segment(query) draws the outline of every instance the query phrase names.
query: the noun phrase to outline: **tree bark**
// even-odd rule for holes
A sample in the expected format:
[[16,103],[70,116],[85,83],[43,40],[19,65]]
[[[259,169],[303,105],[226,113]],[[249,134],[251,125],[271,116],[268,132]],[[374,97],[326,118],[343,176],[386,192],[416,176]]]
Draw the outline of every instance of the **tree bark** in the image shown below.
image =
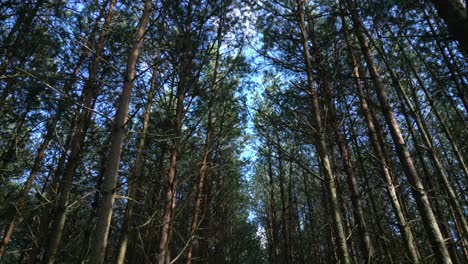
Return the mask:
[[102,51],[103,51],[108,28],[111,22],[115,4],[115,0],[109,1],[109,8],[103,25],[103,29],[101,30],[93,59],[89,69],[88,76],[83,89],[83,105],[77,118],[77,122],[74,133],[71,140],[71,148],[66,167],[60,184],[58,205],[53,227],[51,234],[46,256],[45,263],[54,263],[59,246],[66,220],[70,193],[72,186],[73,178],[79,165],[87,132],[91,122],[91,118],[94,107],[94,102],[98,94],[96,85],[98,68],[101,58]]
[[200,210],[205,180],[208,175],[208,164],[212,150],[213,138],[214,131],[213,126],[213,103],[217,101],[216,94],[216,89],[218,70],[220,59],[220,47],[222,43],[222,34],[223,18],[220,18],[220,23],[217,30],[217,46],[215,58],[215,64],[213,70],[213,75],[211,85],[210,97],[208,104],[208,111],[207,124],[203,157],[201,163],[200,173],[197,186],[193,217],[192,222],[188,248],[187,251],[187,259],[186,264],[191,264],[192,260],[193,243],[199,223]]
[[[142,183],[141,174],[142,174],[143,158],[144,151],[146,144],[147,133],[150,119],[153,98],[157,86],[156,82],[158,74],[158,70],[157,66],[153,66],[154,67],[150,83],[150,89],[147,96],[147,104],[145,108],[143,119],[143,126],[141,130],[141,134],[136,152],[136,158],[133,167],[133,171],[128,180],[128,191],[127,195],[128,199],[126,207],[124,220],[118,250],[117,263],[122,264],[125,262],[125,258],[129,237],[133,223],[133,213],[135,205],[135,200],[138,196],[138,188],[140,188]],[[157,51],[158,54],[155,60],[155,65],[158,63],[159,57],[159,51]]]
[[111,133],[111,143],[108,158],[108,164],[104,173],[104,177],[102,185],[101,202],[98,208],[96,228],[93,242],[93,246],[90,257],[92,263],[100,264],[104,262],[107,245],[107,239],[109,232],[112,215],[112,208],[115,200],[116,192],[117,175],[119,168],[123,142],[126,131],[131,94],[136,76],[136,67],[139,57],[141,48],[143,43],[147,25],[150,19],[152,4],[152,0],[145,0],[142,14],[131,51],[128,56],[122,91],[119,101],[114,120],[113,129]]
[[428,196],[420,177],[414,165],[414,163],[405,141],[401,132],[400,126],[394,114],[389,102],[387,93],[380,75],[374,62],[374,58],[370,50],[366,39],[363,32],[364,25],[357,14],[353,0],[346,0],[349,6],[356,34],[372,80],[386,121],[396,148],[397,153],[400,161],[403,166],[404,171],[411,186],[411,190],[431,242],[436,259],[441,263],[452,263],[444,239],[442,235],[435,216],[432,210]]
[[176,204],[175,197],[177,189],[177,165],[181,148],[182,124],[184,113],[184,105],[185,93],[189,82],[188,78],[191,70],[192,56],[192,41],[191,34],[192,10],[193,1],[189,0],[188,7],[188,14],[182,38],[183,38],[183,52],[182,63],[180,73],[180,78],[176,93],[176,113],[173,128],[175,138],[172,141],[171,151],[169,164],[169,168],[166,175],[167,189],[166,189],[164,210],[162,222],[161,235],[159,243],[159,249],[158,264],[165,264],[166,259],[170,259],[168,247],[170,235],[170,231],[175,207]]
[[392,179],[388,165],[384,155],[384,151],[379,141],[375,123],[372,118],[360,79],[359,70],[358,65],[353,50],[352,50],[348,32],[345,18],[342,17],[344,32],[344,36],[347,47],[348,54],[353,68],[353,75],[360,102],[361,109],[364,115],[365,120],[367,124],[369,138],[374,152],[378,160],[381,175],[384,181],[396,216],[398,221],[405,245],[409,255],[410,260],[414,263],[419,263],[419,254],[412,233],[411,228],[403,212],[402,206],[399,200],[397,191]]
[[465,56],[468,56],[468,14],[466,4],[463,6],[462,0],[432,0],[432,1],[438,12],[438,15],[446,22],[448,30],[453,37],[458,41],[462,50],[465,54]]
[[462,229],[459,235],[463,238],[468,234],[468,223],[461,207],[458,201],[458,197],[449,179],[449,176],[435,150],[435,147],[432,139],[430,138],[427,126],[420,114],[414,106],[407,94],[405,89],[398,78],[386,56],[385,51],[374,43],[380,53],[394,83],[398,94],[406,104],[416,122],[419,132],[432,162],[437,175],[448,196],[447,201],[448,205],[452,207],[452,209],[455,213],[455,216],[459,222]]
[[[15,39],[12,43],[8,43],[8,39],[4,44],[8,45],[5,52],[5,56],[0,66],[0,76],[3,76],[6,72],[8,66],[13,58],[15,57],[19,47],[25,36],[29,31],[33,21],[42,5],[45,0],[38,0],[34,6],[29,12],[23,19],[18,19],[20,22],[19,29],[17,35]],[[0,105],[0,111],[3,106],[3,102]],[[9,35],[13,38],[13,33]]]
[[308,40],[304,15],[304,10],[305,0],[297,0],[298,14],[298,20],[301,33],[302,49],[304,60],[306,67],[308,89],[311,96],[313,119],[316,132],[316,137],[315,144],[320,158],[319,159],[323,173],[325,176],[331,208],[332,217],[336,234],[339,253],[339,257],[342,263],[347,264],[351,262],[346,242],[346,238],[342,215],[339,204],[336,183],[336,177],[332,170],[331,164],[326,141],[325,131],[322,126],[320,104],[314,82],[313,71],[309,49]]

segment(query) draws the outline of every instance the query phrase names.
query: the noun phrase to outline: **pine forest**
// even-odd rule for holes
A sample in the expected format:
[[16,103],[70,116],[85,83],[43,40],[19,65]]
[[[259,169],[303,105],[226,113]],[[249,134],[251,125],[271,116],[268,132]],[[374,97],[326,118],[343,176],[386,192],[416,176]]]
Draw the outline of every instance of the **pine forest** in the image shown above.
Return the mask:
[[0,0],[0,263],[165,264],[350,264],[373,263],[468,264],[468,1],[462,0]]

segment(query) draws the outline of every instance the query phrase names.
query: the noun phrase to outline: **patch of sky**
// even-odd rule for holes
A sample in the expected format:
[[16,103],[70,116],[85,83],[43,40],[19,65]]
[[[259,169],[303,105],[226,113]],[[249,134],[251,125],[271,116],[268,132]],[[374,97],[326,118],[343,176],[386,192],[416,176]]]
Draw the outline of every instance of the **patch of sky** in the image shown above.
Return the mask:
[[[243,86],[237,97],[244,98],[247,113],[244,134],[245,138],[240,157],[244,164],[243,173],[243,180],[245,180],[249,189],[253,184],[255,173],[255,165],[258,159],[256,150],[259,142],[255,135],[255,127],[253,119],[255,114],[255,105],[264,100],[262,96],[264,89],[262,72],[260,70],[266,65],[262,56],[257,52],[261,47],[261,35],[255,27],[257,20],[257,13],[246,6],[243,10],[239,9],[234,9],[231,14],[238,17],[242,21],[243,37],[245,42],[243,53],[251,68],[249,74],[245,76],[242,84]],[[256,234],[264,246],[265,242],[265,231],[262,226],[258,225]],[[253,208],[248,208],[248,220],[254,224],[257,216]],[[253,196],[250,190],[247,191],[251,200]],[[222,49],[230,49],[227,45]]]

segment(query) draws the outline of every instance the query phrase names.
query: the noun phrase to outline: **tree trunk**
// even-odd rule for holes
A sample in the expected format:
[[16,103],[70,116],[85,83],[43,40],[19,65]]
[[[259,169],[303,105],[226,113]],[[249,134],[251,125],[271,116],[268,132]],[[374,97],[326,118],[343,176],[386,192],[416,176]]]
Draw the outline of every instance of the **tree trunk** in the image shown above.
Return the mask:
[[[21,212],[29,194],[29,192],[40,169],[50,142],[53,138],[55,133],[55,128],[63,113],[66,109],[67,103],[66,104],[67,97],[71,89],[76,82],[78,74],[85,60],[85,53],[82,53],[73,71],[70,75],[70,80],[65,84],[60,101],[53,118],[49,120],[44,138],[38,150],[34,163],[27,180],[25,182],[22,194],[18,200],[16,207],[15,214],[9,225],[8,229],[5,233],[0,250],[0,258],[1,258],[7,247],[14,231],[14,229],[19,219],[19,213]],[[91,34],[93,36],[95,32],[94,30]]]
[[[357,156],[357,163],[362,174],[364,179],[364,188],[367,194],[369,207],[370,207],[370,222],[374,221],[374,225],[370,225],[374,228],[374,233],[378,235],[378,238],[375,239],[378,250],[374,250],[377,252],[383,251],[386,254],[384,256],[380,256],[376,258],[376,262],[380,259],[386,259],[390,263],[394,263],[392,255],[387,245],[386,233],[383,228],[378,216],[377,206],[374,197],[374,193],[370,185],[369,179],[369,175],[366,170],[364,165],[364,161],[361,154],[360,150],[359,150],[356,136],[351,139],[353,148]],[[383,238],[381,243],[380,241],[380,237]]]
[[[17,20],[20,21],[19,30],[15,39],[12,43],[5,42],[4,44],[8,45],[5,52],[5,56],[0,66],[0,76],[3,76],[6,72],[7,68],[11,61],[16,55],[18,48],[21,42],[25,36],[29,31],[33,21],[42,5],[45,0],[38,0],[32,9],[28,10],[30,14],[25,15],[24,19]],[[0,110],[3,105],[4,104],[0,104]],[[13,33],[9,35],[13,38]]]
[[272,227],[271,226],[272,231],[274,258],[273,263],[279,263],[280,261],[280,247],[279,242],[280,244],[278,233],[278,228],[276,212],[275,188],[274,183],[274,178],[272,161],[271,156],[272,154],[270,149],[269,148],[269,153],[267,153],[268,157],[267,156],[268,164],[269,189],[270,202],[270,206]]
[[[282,228],[283,252],[284,252],[283,257],[283,263],[287,264],[288,263],[292,262],[291,256],[290,241],[289,233],[290,231],[288,227],[288,213],[286,209],[286,203],[285,182],[285,178],[283,166],[283,162],[281,152],[279,148],[277,150],[278,154],[278,158],[277,160],[278,164],[279,182],[280,193],[281,207],[281,224]],[[278,144],[280,144],[280,138],[277,139]]]
[[[316,226],[314,222],[313,223],[314,216],[313,211],[312,202],[309,190],[307,178],[307,173],[303,170],[302,175],[304,190],[306,198],[307,210],[305,225],[308,226],[311,230],[310,239],[312,239],[313,247],[312,245],[313,251],[312,259],[317,259],[318,263],[322,262],[321,261],[320,255],[320,249],[321,247],[315,238],[317,237]],[[308,217],[308,222],[307,220]]]
[[[117,264],[122,264],[125,262],[125,258],[129,237],[130,230],[133,224],[133,213],[135,205],[135,199],[137,199],[138,188],[140,188],[142,183],[141,175],[142,171],[144,150],[146,145],[146,140],[152,105],[154,94],[157,87],[156,81],[158,74],[158,70],[157,66],[153,66],[153,71],[150,83],[150,89],[147,95],[147,104],[145,108],[143,119],[143,125],[139,142],[136,152],[136,158],[133,167],[133,171],[131,176],[128,180],[128,191],[127,195],[128,199],[125,212],[125,216],[122,228],[122,232],[118,248]],[[155,65],[159,63],[159,52],[158,50],[155,61]]]
[[108,158],[108,164],[104,173],[104,177],[102,186],[101,201],[97,214],[97,220],[93,246],[90,256],[91,262],[99,264],[104,262],[107,245],[107,241],[112,215],[112,208],[115,200],[116,192],[117,175],[119,168],[123,142],[126,130],[131,94],[136,76],[136,68],[144,38],[146,27],[150,18],[152,6],[152,0],[144,0],[144,7],[132,48],[128,56],[122,92],[119,101],[114,120],[113,129],[111,133],[111,143]]
[[73,135],[71,141],[71,149],[66,168],[62,177],[62,181],[59,192],[59,199],[54,223],[50,238],[46,256],[46,263],[54,263],[62,235],[66,220],[70,193],[72,186],[73,178],[79,165],[82,150],[88,129],[90,125],[91,121],[92,112],[94,108],[94,102],[97,96],[97,89],[96,85],[98,68],[101,58],[102,51],[103,51],[108,28],[111,22],[115,4],[115,0],[111,0],[109,4],[109,8],[103,25],[103,29],[101,30],[93,59],[89,69],[88,78],[83,89],[83,106],[77,118],[76,130]]
[[[62,112],[66,109],[67,105],[64,101],[69,99],[67,97],[73,86],[77,81],[78,75],[81,68],[85,62],[88,56],[88,50],[92,43],[99,28],[98,23],[95,23],[86,44],[81,46],[80,56],[73,71],[70,76],[70,80],[63,89],[63,96],[56,111],[55,117],[51,120],[48,128],[52,129],[52,134],[49,135],[49,130],[46,135],[42,144],[45,145],[47,140],[50,141],[54,135],[53,133],[56,125],[60,118]],[[44,206],[40,219],[40,223],[39,240],[33,242],[33,247],[29,255],[29,263],[36,263],[37,256],[40,252],[41,248],[45,243],[44,242],[49,224],[49,218],[51,210],[51,205],[49,204]],[[65,151],[69,149],[71,136],[70,136],[64,146],[51,184],[47,188],[46,196],[48,201],[53,200],[59,180],[61,174],[66,161],[67,152]],[[106,5],[104,5],[100,11],[97,21],[99,21],[105,14]],[[71,124],[68,135],[72,135],[75,127],[75,121],[71,121]],[[33,175],[34,170],[33,168],[30,175]],[[36,164],[32,167],[36,168]],[[39,166],[36,170],[40,170]],[[47,142],[47,147],[49,143]]]
[[[345,137],[341,131],[338,123],[338,119],[335,106],[332,99],[328,85],[328,79],[325,72],[318,67],[317,72],[321,79],[321,87],[327,102],[327,108],[329,115],[330,121],[336,140],[340,152],[345,174],[346,174],[347,178],[348,187],[350,191],[354,217],[355,217],[359,235],[361,239],[362,247],[363,245],[362,251],[366,262],[372,262],[373,253],[373,248],[364,216],[364,211],[362,207],[356,176],[355,176],[347,143]],[[321,60],[319,51],[316,44],[315,46],[314,44],[313,51],[317,66],[321,64]]]
[[200,210],[203,193],[205,179],[208,174],[208,164],[210,156],[212,150],[213,132],[214,134],[212,121],[213,109],[213,103],[217,101],[216,94],[216,87],[219,63],[220,59],[220,51],[222,32],[222,28],[223,18],[220,17],[220,23],[217,30],[217,46],[215,60],[215,64],[213,70],[213,74],[211,86],[211,93],[209,98],[208,107],[208,112],[206,134],[205,141],[204,152],[201,164],[200,173],[197,186],[193,217],[192,222],[188,248],[187,251],[187,259],[186,264],[191,264],[192,260],[193,242],[195,239],[196,232],[198,228],[199,222]]
[[[462,229],[459,235],[461,237],[465,237],[465,234],[468,234],[468,223],[461,207],[458,201],[458,197],[451,183],[447,172],[435,151],[435,147],[427,129],[427,126],[421,116],[419,111],[414,107],[405,90],[395,73],[386,56],[385,51],[381,48],[377,48],[381,54],[383,60],[387,67],[391,77],[395,85],[397,92],[409,108],[410,112],[415,120],[420,134],[428,153],[438,177],[448,196],[447,202],[452,208],[455,213],[455,216],[459,222]],[[378,47],[375,42],[374,45]]]
[[360,196],[358,188],[357,181],[352,164],[348,147],[343,134],[341,132],[338,126],[336,115],[333,103],[329,100],[329,112],[331,116],[331,121],[334,128],[338,146],[340,151],[345,173],[347,177],[348,188],[349,188],[351,195],[351,200],[353,209],[353,213],[355,217],[358,230],[359,234],[361,238],[361,242],[363,246],[363,251],[366,263],[371,263],[373,258],[374,250],[372,245],[364,215],[364,211],[360,200]]
[[337,241],[339,253],[339,257],[342,263],[347,264],[351,262],[347,247],[342,215],[339,204],[336,183],[336,177],[332,170],[326,142],[325,131],[322,127],[320,104],[317,93],[313,76],[313,72],[308,43],[308,39],[304,15],[304,10],[305,0],[297,0],[299,26],[301,31],[302,50],[304,59],[306,65],[308,89],[311,95],[313,119],[315,128],[317,132],[315,144],[320,158],[319,158],[322,170],[325,176],[330,202],[332,215],[335,231],[337,235]]
[[168,171],[166,176],[167,188],[165,196],[165,202],[162,222],[161,235],[159,243],[159,249],[158,264],[165,264],[167,258],[170,258],[168,247],[170,235],[170,230],[176,203],[175,198],[177,186],[177,165],[181,148],[182,124],[184,113],[184,102],[186,90],[190,80],[188,78],[191,71],[192,55],[191,23],[192,21],[192,9],[193,1],[189,0],[188,7],[188,15],[183,34],[183,55],[179,81],[176,94],[176,113],[173,128],[175,138],[172,141],[171,151]]
[[[55,170],[52,181],[46,188],[46,192],[45,196],[46,203],[43,207],[42,212],[40,217],[39,232],[39,239],[37,243],[33,243],[33,247],[29,255],[29,263],[32,264],[36,263],[36,257],[41,253],[41,248],[47,245],[48,239],[49,224],[53,209],[53,205],[50,201],[55,201],[58,191],[57,187],[59,183],[66,161],[67,154],[67,150],[69,149],[71,137],[69,137],[66,142],[61,152],[59,161]],[[71,135],[74,128],[75,122],[73,121],[70,127],[68,135]]]
[[368,67],[369,72],[377,93],[381,106],[382,110],[396,148],[397,153],[411,187],[412,193],[422,217],[423,222],[430,239],[437,260],[441,263],[452,263],[444,239],[442,235],[435,216],[432,210],[427,193],[423,185],[416,169],[412,158],[402,134],[399,124],[390,105],[384,85],[380,75],[374,62],[374,58],[370,50],[366,39],[363,32],[363,25],[357,14],[353,0],[345,0],[348,4],[357,37],[363,54]]
[[[416,154],[420,162],[420,166],[424,174],[424,175],[428,175],[424,180],[429,189],[428,194],[435,198],[438,195],[446,195],[444,191],[440,192],[441,191],[437,192],[438,188],[434,178],[430,176],[431,175],[422,151],[422,145],[419,141],[417,134],[411,121],[407,110],[400,95],[399,97],[402,107],[402,113],[404,116],[408,127],[409,133],[413,140],[415,146]],[[433,199],[434,211],[440,227],[442,234],[447,242],[447,246],[453,263],[460,263],[458,259],[458,254],[456,251],[456,246],[454,242],[450,231],[451,231],[448,227],[446,218],[443,211],[440,209],[441,205],[439,199]]]
[[385,158],[382,146],[379,142],[376,126],[369,110],[367,101],[365,96],[360,78],[358,65],[353,51],[351,47],[350,41],[345,18],[342,17],[345,41],[347,45],[348,54],[353,68],[353,75],[360,102],[361,109],[363,112],[367,126],[369,136],[373,150],[378,160],[380,171],[390,197],[391,202],[396,216],[399,223],[405,245],[409,255],[410,260],[414,263],[419,263],[419,256],[410,226],[403,212],[401,203],[400,203],[397,192],[390,173],[389,167]]
[[461,48],[465,54],[465,56],[468,56],[468,14],[466,5],[466,1],[464,6],[461,0],[433,0],[432,1],[436,8],[440,17],[447,23],[448,30],[452,35],[459,43]]

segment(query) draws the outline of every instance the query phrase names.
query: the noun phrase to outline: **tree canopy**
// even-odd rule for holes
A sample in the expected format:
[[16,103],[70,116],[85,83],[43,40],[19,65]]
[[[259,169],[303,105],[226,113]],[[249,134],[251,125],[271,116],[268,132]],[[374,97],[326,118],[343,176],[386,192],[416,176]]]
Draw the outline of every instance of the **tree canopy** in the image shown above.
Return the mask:
[[465,263],[468,258],[468,131],[467,4],[463,0],[437,1],[276,0],[268,1],[236,0],[95,0],[91,1],[43,0],[4,0],[0,6],[0,263],[190,263],[271,263]]

